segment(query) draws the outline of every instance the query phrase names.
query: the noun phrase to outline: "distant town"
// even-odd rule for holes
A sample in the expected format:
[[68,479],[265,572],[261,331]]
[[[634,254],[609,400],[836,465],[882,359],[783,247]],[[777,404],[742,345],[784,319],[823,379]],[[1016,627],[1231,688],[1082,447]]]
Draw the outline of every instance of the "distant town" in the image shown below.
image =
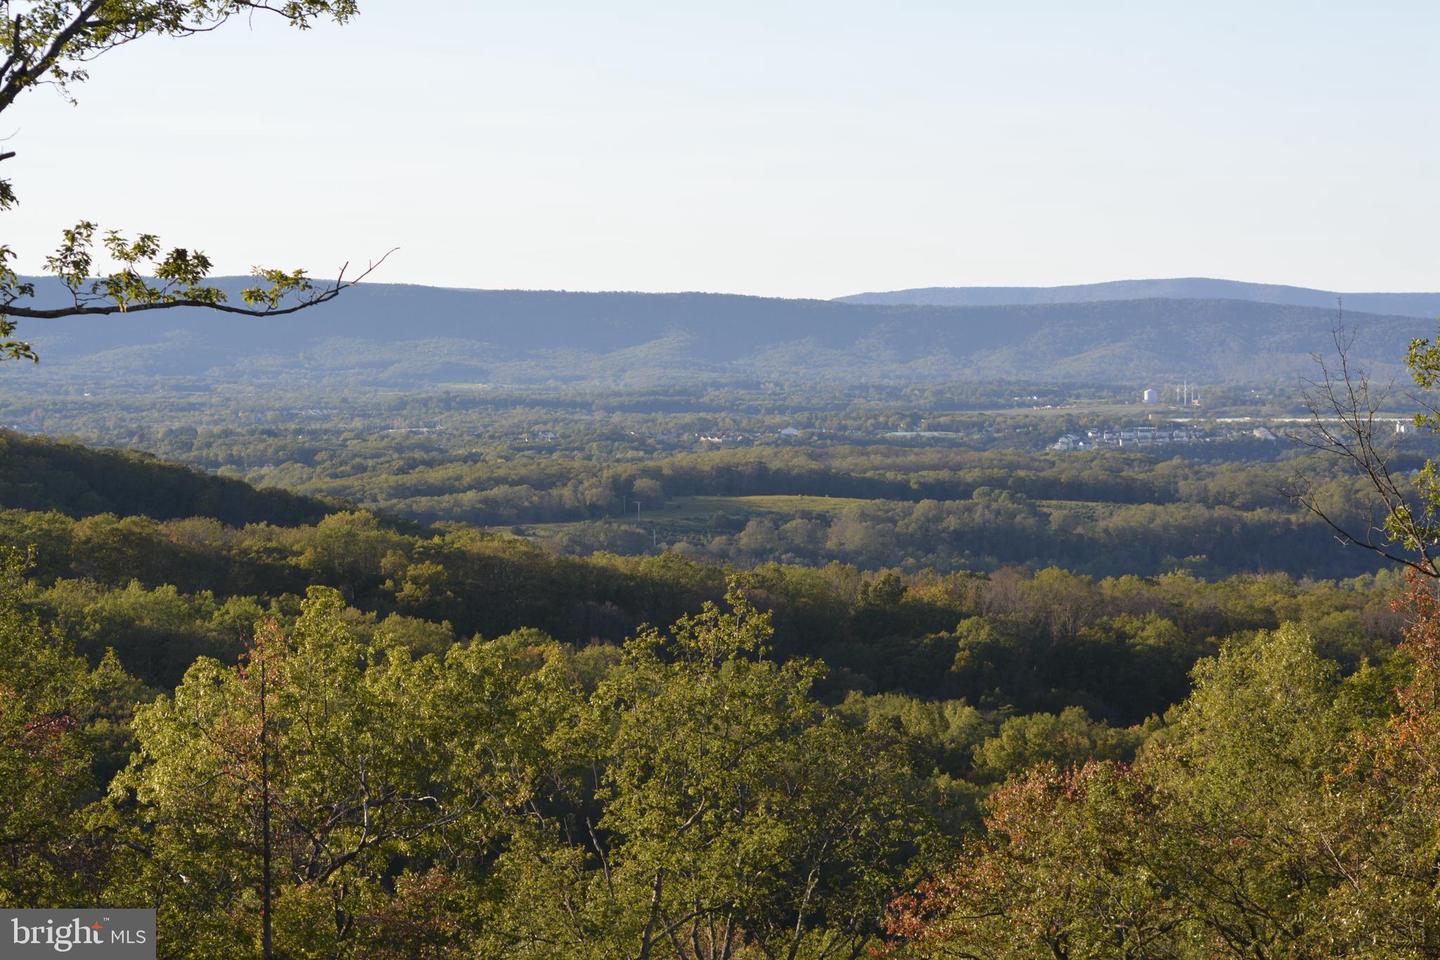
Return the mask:
[[[1256,440],[1266,442],[1295,438],[1302,427],[1312,422],[1310,417],[1255,418],[1251,417],[1218,417],[1203,423],[1197,417],[1174,417],[1167,422],[1091,428],[1080,432],[1068,432],[1060,435],[1048,449],[1064,452],[1107,448],[1146,448],[1169,445]],[[1382,417],[1375,420],[1376,429],[1397,434],[1410,434],[1414,428],[1414,415],[1402,417]],[[1193,407],[1199,405],[1199,397],[1187,385],[1176,388],[1177,404]],[[1159,404],[1159,392],[1152,388],[1142,391],[1141,400],[1144,405]]]
[[[1059,451],[1076,451],[1100,448],[1147,447],[1174,444],[1187,444],[1213,441],[1219,439],[1238,439],[1242,435],[1222,437],[1214,435],[1197,426],[1187,425],[1163,426],[1139,425],[1130,427],[1093,429],[1087,430],[1082,434],[1067,433],[1059,437],[1049,448]],[[1253,434],[1260,439],[1275,440],[1277,436],[1267,428],[1262,427],[1254,429]],[[1266,436],[1260,436],[1262,430]]]

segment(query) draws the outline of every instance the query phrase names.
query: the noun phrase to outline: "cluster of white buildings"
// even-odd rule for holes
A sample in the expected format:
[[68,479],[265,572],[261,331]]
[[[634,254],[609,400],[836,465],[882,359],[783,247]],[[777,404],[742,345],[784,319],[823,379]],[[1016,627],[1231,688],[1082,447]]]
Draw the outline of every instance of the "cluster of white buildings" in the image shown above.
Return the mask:
[[1160,427],[1147,425],[1115,430],[1110,429],[1088,430],[1083,435],[1071,433],[1063,435],[1050,448],[1059,451],[1071,451],[1106,448],[1150,447],[1169,444],[1202,442],[1207,439],[1203,431],[1195,427],[1177,425]]

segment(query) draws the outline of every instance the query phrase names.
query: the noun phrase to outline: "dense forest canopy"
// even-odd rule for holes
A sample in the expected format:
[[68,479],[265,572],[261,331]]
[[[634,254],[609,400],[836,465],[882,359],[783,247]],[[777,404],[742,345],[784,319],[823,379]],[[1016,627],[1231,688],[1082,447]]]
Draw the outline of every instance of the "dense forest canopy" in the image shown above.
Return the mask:
[[[262,956],[267,914],[274,953],[330,957],[857,958],[861,956],[1302,956],[1426,956],[1423,864],[1384,876],[1370,866],[1418,841],[1428,782],[1404,738],[1430,723],[1426,601],[1370,551],[1344,545],[1294,497],[1298,489],[1357,531],[1374,522],[1363,480],[1303,443],[1281,392],[1252,386],[1222,394],[1254,420],[1208,419],[1171,445],[1053,451],[1051,437],[1157,422],[1117,389],[1041,396],[1015,384],[933,389],[858,385],[831,392],[764,384],[676,390],[324,395],[243,399],[226,421],[227,396],[71,397],[39,411],[100,448],[16,431],[0,435],[0,550],[4,550],[2,762],[25,787],[0,802],[4,903],[154,903],[170,957]],[[1434,440],[1392,428],[1402,413],[1381,417],[1379,441],[1397,478],[1424,477]],[[1355,826],[1383,797],[1396,798],[1371,825]],[[1346,915],[1344,932],[1313,918]]]
[[[145,457],[7,435],[0,538],[7,555],[0,628],[7,648],[6,764],[27,788],[7,797],[4,896],[9,903],[140,902],[158,905],[169,956],[247,955],[260,933],[264,839],[272,846],[272,936],[281,949],[320,956],[677,957],[859,956],[871,948],[941,952],[990,934],[951,923],[967,865],[1012,827],[1004,818],[1034,777],[1050,776],[1064,799],[1110,776],[1137,783],[1175,745],[1215,663],[1287,643],[1280,671],[1351,692],[1331,734],[1388,718],[1414,661],[1394,653],[1407,617],[1393,605],[1404,585],[1392,571],[1327,582],[1243,571],[1208,580],[1181,562],[1146,576],[1073,573],[1051,563],[940,566],[780,557],[756,517],[732,534],[748,556],[677,549],[588,553],[455,522],[435,526],[215,477]],[[505,470],[543,490],[588,483],[593,495],[662,503],[706,496],[837,499],[924,513],[916,537],[959,507],[990,511],[947,535],[968,538],[986,526],[1011,533],[1037,495],[1067,493],[1073,502],[1153,511],[1134,536],[1159,535],[1158,510],[1200,509],[1196,536],[1217,543],[1213,509],[1274,512],[1293,539],[1303,522],[1273,483],[1296,466],[1285,460],[1232,464],[1117,453],[1084,456],[845,445],[658,453],[618,464],[607,450],[463,460],[460,484],[492,490]],[[382,443],[354,477],[384,484],[399,450]],[[1006,914],[993,938],[1026,956],[1025,919]],[[447,470],[443,452],[410,452],[414,480]],[[1187,942],[1204,940],[1209,916],[1185,916]],[[1034,557],[1053,557],[1064,541],[1037,534]],[[1074,819],[1063,809],[1042,814],[1058,830]],[[817,483],[862,496],[815,497]],[[1255,710],[1281,695],[1259,686]],[[1359,495],[1335,472],[1336,494]]]
[[[17,274],[14,249],[0,244],[0,360],[46,358],[44,366],[6,364],[0,414],[0,908],[153,907],[166,960],[861,960],[1322,960],[1426,960],[1440,955],[1440,403],[1440,345],[1427,337],[1436,294],[1361,294],[1352,340],[1318,290],[1190,279],[1037,290],[932,288],[820,301],[714,295],[461,290],[310,282],[304,271],[257,269],[258,280],[212,279],[206,254],[82,222],[65,232],[40,281]],[[239,16],[273,15],[299,28],[356,14],[350,0],[0,0],[0,113],[38,86],[72,95],[98,56],[146,37],[202,35]],[[1294,377],[1330,347],[1339,353],[1301,394]],[[1416,392],[1386,392],[1382,375],[1405,369]],[[18,199],[0,176],[0,213]]]
[[[1424,831],[1397,808],[1364,832],[1345,832],[1379,794],[1423,804],[1427,787],[1388,730],[1427,724],[1423,602],[1373,552],[1346,545],[1295,498],[1298,489],[1356,531],[1375,522],[1363,479],[1303,443],[1293,403],[1276,387],[1215,388],[1244,421],[1133,405],[1122,388],[852,386],[828,391],[777,383],[670,389],[248,395],[190,392],[4,400],[6,415],[63,424],[84,443],[13,431],[0,435],[0,547],[4,551],[5,763],[27,787],[3,801],[5,903],[154,903],[171,957],[260,956],[267,913],[275,953],[332,957],[857,958],[875,950],[899,956],[1321,956],[1384,941],[1400,956],[1427,954],[1366,898],[1419,902],[1420,866],[1352,895],[1341,881]],[[1193,423],[1180,443],[1051,450],[1056,434],[1094,436],[1159,422]],[[1397,478],[1423,477],[1435,442],[1383,414],[1378,436]],[[1344,938],[1311,919],[1350,910]],[[1223,788],[1249,774],[1261,778],[1240,798]]]
[[[689,937],[670,956],[719,956],[765,940],[794,938],[817,955],[923,929],[916,950],[950,936],[948,887],[929,887],[923,908],[886,900],[944,863],[987,808],[992,836],[1022,828],[1001,820],[1029,787],[1003,786],[1038,763],[1080,779],[1027,803],[1098,801],[1106,767],[1178,748],[1189,714],[1160,715],[1186,696],[1191,665],[1240,658],[1208,703],[1255,697],[1245,712],[1288,709],[1311,738],[1331,736],[1295,691],[1339,705],[1334,736],[1387,717],[1411,661],[1390,654],[1404,618],[1391,607],[1399,582],[1386,578],[1325,586],[1269,577],[1207,583],[1182,575],[1095,581],[1058,570],[948,579],[865,575],[851,568],[762,568],[726,589],[722,571],[678,561],[557,560],[507,538],[429,542],[387,530],[361,514],[335,515],[315,527],[253,528],[237,537],[214,521],[132,521],[12,512],[9,518],[51,532],[49,573],[12,552],[3,621],[11,688],[28,694],[5,709],[24,792],[7,798],[6,821],[27,839],[9,846],[8,895],[26,903],[125,898],[161,904],[164,929],[183,933],[197,957],[245,949],[255,931],[257,702],[268,703],[276,806],[292,812],[273,836],[281,852],[276,937],[327,955],[384,956],[395,924],[439,955],[608,956],[643,943],[652,921]],[[177,570],[200,570],[226,540],[236,556],[211,559],[210,569],[234,578],[248,556],[278,579],[242,594],[221,578],[184,592],[163,584]],[[186,562],[150,573],[135,563],[155,551],[145,535],[188,540]],[[368,822],[305,819],[359,799],[372,805]],[[702,609],[662,634],[634,625],[666,610]],[[995,941],[1024,945],[1024,922],[1008,915]],[[67,539],[76,551],[69,570],[54,562]],[[1051,810],[1041,820],[1068,829],[1070,814]],[[476,737],[488,738],[483,766],[474,765]],[[1251,742],[1244,757],[1289,745]],[[261,662],[273,687],[256,687]],[[1046,860],[1028,869],[1070,869]]]
[[[256,474],[272,485],[258,492],[240,482],[118,453],[97,454],[78,446],[0,435],[10,455],[0,477],[5,504],[30,509],[52,509],[78,517],[97,512],[133,512],[161,520],[204,515],[236,527],[250,522],[311,523],[349,503],[378,513],[393,527],[455,521],[519,535],[561,554],[675,555],[745,567],[771,562],[813,565],[840,562],[871,570],[958,572],[1055,565],[1098,576],[1188,571],[1203,576],[1282,572],[1295,576],[1341,578],[1375,572],[1380,561],[1363,550],[1335,549],[1334,532],[1294,501],[1302,479],[1337,519],[1359,522],[1366,509],[1363,483],[1323,457],[1299,457],[1297,445],[1272,441],[1274,462],[1208,460],[1149,451],[1025,452],[879,442],[774,443],[687,451],[658,445],[644,436],[618,431],[609,439],[529,440],[530,435],[489,440],[395,432],[367,436],[310,428],[305,435],[262,428],[220,431],[167,430],[146,445],[232,475]],[[1420,465],[1422,447],[1411,445],[1397,453],[1396,468]]]

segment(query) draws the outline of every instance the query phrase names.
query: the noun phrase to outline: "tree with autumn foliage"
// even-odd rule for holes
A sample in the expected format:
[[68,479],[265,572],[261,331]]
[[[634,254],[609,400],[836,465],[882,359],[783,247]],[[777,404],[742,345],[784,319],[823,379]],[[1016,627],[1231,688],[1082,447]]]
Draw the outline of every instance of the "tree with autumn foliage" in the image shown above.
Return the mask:
[[1365,953],[1359,930],[1372,919],[1379,902],[1344,905],[1357,887],[1379,878],[1377,824],[1358,824],[1371,808],[1355,772],[1389,722],[1390,678],[1370,667],[1344,678],[1315,652],[1313,640],[1295,626],[1228,643],[1219,656],[1197,666],[1194,693],[1174,711],[1134,764],[1095,761],[1067,769],[1042,765],[992,794],[984,838],[973,843],[956,866],[893,904],[890,928],[899,956],[1154,958],[1406,956],[1425,954]]
[[[1375,486],[1380,516],[1364,531],[1337,529],[1346,540],[1398,560],[1409,568],[1409,590],[1395,602],[1410,621],[1398,650],[1379,665],[1364,664],[1348,676],[1318,654],[1314,640],[1295,625],[1226,642],[1217,656],[1199,661],[1192,674],[1194,689],[1146,742],[1134,764],[1091,762],[1064,770],[1047,764],[1015,778],[991,795],[984,837],[971,842],[958,863],[892,903],[889,928],[893,957],[1004,960],[1030,957],[1203,960],[1210,958],[1416,960],[1440,955],[1440,580],[1434,560],[1440,543],[1440,484],[1434,462],[1410,476],[1391,469],[1375,427],[1378,401],[1368,382],[1350,366],[1339,338],[1339,374],[1327,367],[1321,388],[1316,443],[1353,460]],[[1408,356],[1416,384],[1426,390],[1440,386],[1440,347],[1417,339]],[[1419,424],[1440,428],[1440,411],[1432,404]]]
[[1412,575],[1410,591],[1404,602],[1412,618],[1400,651],[1413,667],[1408,679],[1397,691],[1397,709],[1378,727],[1369,731],[1356,745],[1339,785],[1348,800],[1342,841],[1335,846],[1336,864],[1343,864],[1344,883],[1335,886],[1328,910],[1337,920],[1350,956],[1416,958],[1440,956],[1440,829],[1440,607],[1435,583]]

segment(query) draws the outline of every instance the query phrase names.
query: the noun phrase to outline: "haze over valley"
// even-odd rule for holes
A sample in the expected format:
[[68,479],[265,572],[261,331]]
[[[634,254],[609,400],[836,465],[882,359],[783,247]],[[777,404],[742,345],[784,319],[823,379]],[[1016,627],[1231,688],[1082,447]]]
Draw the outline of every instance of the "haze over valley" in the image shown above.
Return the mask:
[[[948,288],[846,297],[836,301],[794,300],[697,293],[670,294],[463,290],[369,282],[300,315],[234,322],[196,309],[34,321],[24,329],[45,360],[39,368],[16,370],[11,389],[113,382],[131,377],[381,385],[400,388],[481,382],[520,384],[569,383],[725,382],[731,380],[923,382],[1004,380],[1114,385],[1186,378],[1199,381],[1268,383],[1313,373],[1314,356],[1332,349],[1338,296],[1324,291],[1211,281],[1128,281],[1067,288]],[[1355,356],[1378,373],[1395,375],[1410,340],[1433,334],[1440,294],[1346,294],[1343,323],[1356,333]],[[37,305],[61,303],[56,282],[41,280]],[[234,300],[243,281],[220,281]]]

